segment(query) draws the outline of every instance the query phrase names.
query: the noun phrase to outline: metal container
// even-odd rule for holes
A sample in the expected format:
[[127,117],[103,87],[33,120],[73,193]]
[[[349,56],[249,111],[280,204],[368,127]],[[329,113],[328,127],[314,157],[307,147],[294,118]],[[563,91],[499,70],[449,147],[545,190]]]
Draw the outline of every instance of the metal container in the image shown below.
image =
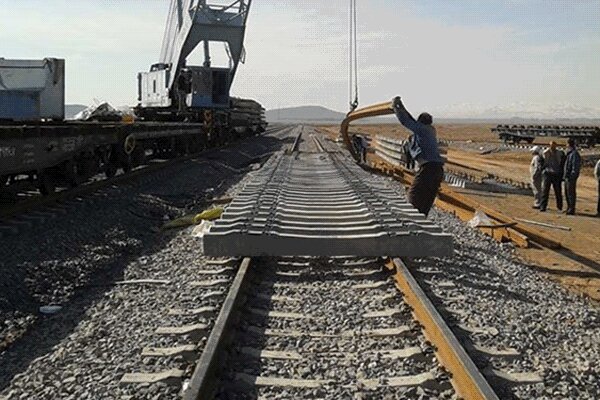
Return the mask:
[[41,60],[12,60],[0,58],[0,120],[19,121],[63,120],[65,112],[65,59],[47,58]]

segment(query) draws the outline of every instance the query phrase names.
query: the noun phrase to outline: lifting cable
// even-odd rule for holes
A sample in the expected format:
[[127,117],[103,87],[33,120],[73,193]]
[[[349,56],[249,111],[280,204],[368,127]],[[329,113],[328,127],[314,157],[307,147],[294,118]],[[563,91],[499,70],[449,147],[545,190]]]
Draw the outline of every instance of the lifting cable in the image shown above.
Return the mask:
[[356,0],[350,0],[349,13],[349,96],[350,112],[354,111],[358,106],[358,55],[357,32],[357,13]]

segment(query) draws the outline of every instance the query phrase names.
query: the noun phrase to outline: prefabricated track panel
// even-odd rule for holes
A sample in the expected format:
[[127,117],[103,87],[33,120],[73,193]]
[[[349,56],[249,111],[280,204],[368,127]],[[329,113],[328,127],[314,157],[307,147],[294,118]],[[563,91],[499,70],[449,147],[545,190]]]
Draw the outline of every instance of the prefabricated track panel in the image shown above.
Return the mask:
[[211,256],[379,256],[383,255],[419,257],[451,255],[453,250],[452,237],[444,233],[409,204],[387,181],[363,171],[348,156],[340,152],[277,154],[264,166],[234,200],[223,215],[204,237],[203,243],[205,254]]

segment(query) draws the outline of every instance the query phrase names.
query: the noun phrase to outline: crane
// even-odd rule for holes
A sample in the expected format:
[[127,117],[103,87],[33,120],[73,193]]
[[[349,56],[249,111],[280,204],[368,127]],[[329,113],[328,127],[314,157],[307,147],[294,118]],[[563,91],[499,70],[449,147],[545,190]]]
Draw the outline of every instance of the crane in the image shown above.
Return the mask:
[[[207,3],[207,0],[171,0],[159,61],[151,66],[150,71],[138,74],[138,114],[159,119],[184,119],[200,121],[206,110],[225,109],[230,107],[229,93],[239,64],[243,60],[245,52],[243,46],[247,20],[252,0],[238,0],[228,4]],[[230,66],[218,68],[211,66],[210,42],[225,42]],[[202,66],[188,66],[186,60],[200,43],[204,43],[204,62]]]

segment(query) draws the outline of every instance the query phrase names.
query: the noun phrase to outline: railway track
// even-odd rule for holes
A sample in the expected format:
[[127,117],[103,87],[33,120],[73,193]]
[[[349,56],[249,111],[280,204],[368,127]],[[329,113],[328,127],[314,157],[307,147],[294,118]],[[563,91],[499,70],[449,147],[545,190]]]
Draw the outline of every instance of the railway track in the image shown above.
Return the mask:
[[[139,364],[128,363],[114,379],[121,381],[120,397],[148,398],[163,392],[163,398],[175,398],[177,391],[184,399],[237,398],[497,398],[510,397],[509,386],[540,383],[540,377],[517,368],[518,374],[505,373],[500,369],[512,370],[511,360],[520,358],[520,352],[494,343],[498,330],[464,311],[465,298],[448,278],[443,278],[444,258],[406,264],[383,253],[356,257],[257,256],[252,258],[213,258],[168,285],[184,294],[173,296],[177,301],[155,310],[154,320],[163,320],[144,336],[152,339],[151,345],[139,348]],[[288,131],[281,131],[290,147],[285,153],[299,161],[304,157],[341,157],[336,148],[322,139],[312,128],[297,127],[295,141]],[[260,179],[262,171],[255,171],[244,186],[249,187],[253,179]],[[306,202],[311,203],[311,186],[305,186]]]
[[[241,284],[232,286],[239,294],[230,293],[230,298],[245,298],[223,310],[216,324],[227,328],[213,331],[188,388],[183,394],[185,399],[224,398],[407,398],[422,396],[433,398],[454,398],[459,395],[468,398],[497,398],[492,390],[434,310],[422,292],[410,293],[405,291],[405,301],[398,291],[395,275],[388,270],[381,259],[317,259],[281,258],[253,260],[250,273],[250,259],[245,260],[237,279]],[[460,372],[450,361],[445,368],[438,360],[442,352],[453,353],[463,368]],[[443,348],[430,328],[442,333],[445,344]],[[433,325],[418,310],[432,311]],[[397,260],[399,269],[406,268]],[[220,321],[231,321],[222,325]]]
[[[183,382],[181,393],[185,399],[232,398],[382,398],[400,398],[425,396],[431,398],[497,398],[496,394],[402,261],[383,257],[282,257],[244,258],[236,269],[230,260],[216,259],[214,269],[199,272],[199,281],[194,283],[207,298],[218,297],[221,307],[217,317],[215,305],[200,304],[194,309],[170,311],[169,315],[200,316],[195,320],[185,319],[185,323],[159,329],[156,333],[183,336],[187,342],[166,348],[144,350],[146,356],[175,356],[185,352],[198,354],[193,373],[187,368],[147,374],[131,373],[123,377],[122,384],[162,382]],[[313,130],[303,128],[289,150],[318,154],[333,150],[321,141]],[[290,176],[294,176],[293,168],[283,168]]]
[[[156,160],[127,173],[108,178],[100,175],[85,183],[73,188],[67,188],[54,194],[43,196],[36,190],[24,193],[22,198],[15,203],[4,203],[0,209],[0,236],[17,233],[20,229],[45,218],[68,213],[69,206],[80,202],[84,199],[97,194],[104,189],[154,179],[167,179],[169,168],[187,161],[197,158],[215,151],[226,151],[228,146],[223,146],[208,149],[202,152],[166,160]],[[294,126],[280,126],[267,130],[264,135],[272,135],[276,137],[283,137],[293,130]],[[250,138],[245,140],[254,140]]]

